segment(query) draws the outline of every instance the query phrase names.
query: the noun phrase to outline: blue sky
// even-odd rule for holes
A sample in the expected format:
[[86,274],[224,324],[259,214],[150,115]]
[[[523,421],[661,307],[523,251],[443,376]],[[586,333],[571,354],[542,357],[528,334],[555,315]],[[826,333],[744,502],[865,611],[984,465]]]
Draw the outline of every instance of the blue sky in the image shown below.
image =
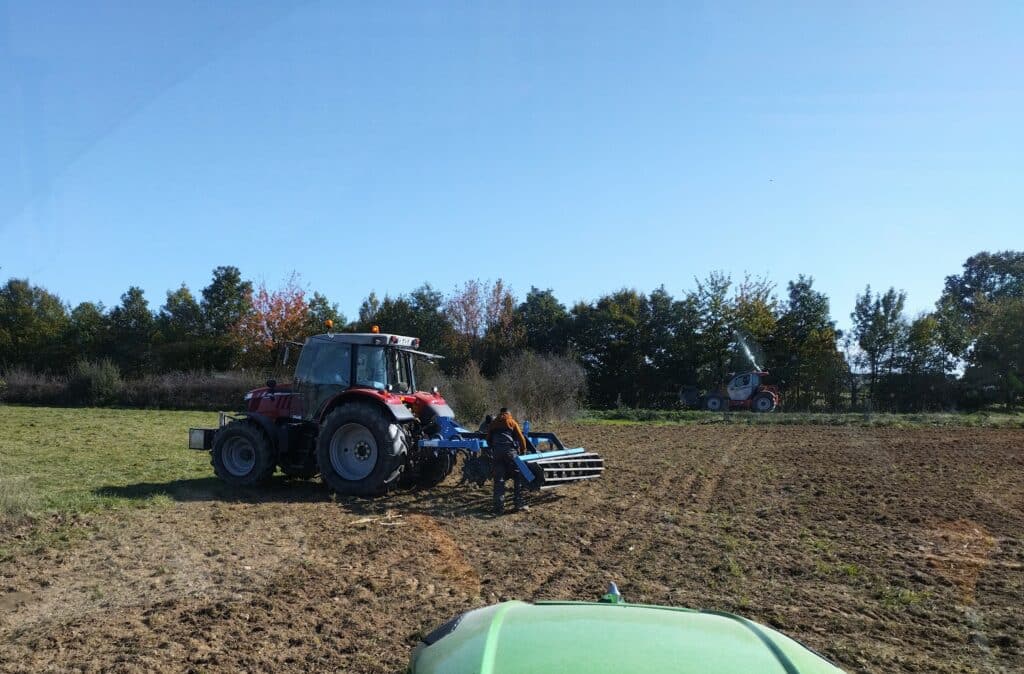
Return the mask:
[[648,291],[663,283],[675,295],[712,270],[767,275],[781,286],[803,272],[831,297],[833,317],[843,326],[862,286],[905,288],[911,312],[930,308],[949,275],[974,251],[1024,248],[1024,3],[594,3],[238,3],[178,2],[163,3],[0,3],[0,277],[27,277],[73,303],[93,299],[112,305],[129,285],[143,286],[154,308],[182,281],[198,292],[216,265],[235,264],[246,277],[276,286],[294,269],[352,316],[366,292],[402,293],[427,280],[446,292],[466,279],[504,277],[521,296],[532,285],[551,288],[567,304],[626,286]]

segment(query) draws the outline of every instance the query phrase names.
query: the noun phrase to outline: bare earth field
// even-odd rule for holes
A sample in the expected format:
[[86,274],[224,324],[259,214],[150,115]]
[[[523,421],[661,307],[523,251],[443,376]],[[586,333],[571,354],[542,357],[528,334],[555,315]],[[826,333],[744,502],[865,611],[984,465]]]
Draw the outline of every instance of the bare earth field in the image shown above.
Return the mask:
[[377,501],[334,501],[318,483],[280,481],[262,492],[230,492],[204,477],[108,487],[101,495],[133,499],[168,493],[167,502],[144,508],[102,508],[48,520],[49,543],[13,524],[0,533],[10,552],[0,564],[0,671],[292,671],[401,672],[418,637],[458,612],[504,599],[597,598],[609,580],[617,581],[627,601],[723,609],[767,623],[808,644],[851,672],[1024,672],[1024,430],[970,429],[906,430],[819,426],[664,426],[585,423],[554,427],[565,442],[604,453],[608,471],[605,479],[532,499],[532,512],[495,519],[487,514],[489,491],[447,483],[432,492],[402,493]]

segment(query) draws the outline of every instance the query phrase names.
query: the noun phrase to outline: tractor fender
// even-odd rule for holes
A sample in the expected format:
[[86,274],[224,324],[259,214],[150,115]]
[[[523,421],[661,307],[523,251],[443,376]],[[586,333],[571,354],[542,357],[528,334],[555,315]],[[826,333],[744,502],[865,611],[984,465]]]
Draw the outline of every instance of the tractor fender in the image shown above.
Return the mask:
[[272,444],[275,450],[279,443],[278,436],[279,430],[277,426],[271,418],[263,414],[254,412],[245,412],[244,419],[252,422],[261,427]]
[[443,417],[454,419],[455,413],[443,397],[435,391],[430,392],[420,391],[412,394],[412,405],[421,423],[426,424],[436,417]]
[[428,404],[424,406],[423,413],[425,418],[441,417],[445,417],[454,419],[455,414],[451,407],[445,402],[438,404]]
[[381,394],[375,391],[351,390],[341,393],[329,399],[323,406],[316,416],[318,423],[322,423],[333,410],[340,405],[350,402],[366,402],[378,406],[396,422],[401,424],[415,419],[416,417],[402,401],[400,397]]

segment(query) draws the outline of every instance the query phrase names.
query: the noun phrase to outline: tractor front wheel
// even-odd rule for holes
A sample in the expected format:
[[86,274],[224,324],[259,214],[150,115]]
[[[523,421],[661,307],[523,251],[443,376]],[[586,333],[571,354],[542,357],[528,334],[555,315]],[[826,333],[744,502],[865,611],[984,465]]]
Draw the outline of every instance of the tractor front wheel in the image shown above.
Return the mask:
[[252,423],[241,421],[233,421],[219,430],[214,439],[211,462],[216,475],[226,483],[238,486],[252,486],[265,482],[273,475],[276,463],[273,449],[268,439],[261,429]]
[[340,406],[330,414],[321,426],[317,443],[317,463],[323,481],[338,494],[369,497],[384,494],[396,485],[404,467],[408,450],[408,437],[406,431],[382,410],[367,404],[351,403]]
[[770,394],[766,393],[762,393],[755,396],[752,402],[752,408],[757,412],[765,413],[773,411],[776,406],[775,398]]
[[707,398],[706,401],[705,406],[708,411],[717,412],[725,411],[728,404],[723,396],[713,395]]

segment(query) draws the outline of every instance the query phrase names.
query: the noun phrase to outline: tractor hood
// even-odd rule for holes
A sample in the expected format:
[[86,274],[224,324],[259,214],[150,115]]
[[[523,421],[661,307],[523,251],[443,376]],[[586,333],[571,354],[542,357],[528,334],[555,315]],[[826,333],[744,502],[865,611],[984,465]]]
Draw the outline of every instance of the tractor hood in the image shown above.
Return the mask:
[[544,673],[633,674],[841,674],[841,670],[797,642],[773,630],[740,617],[723,613],[622,603],[556,602],[527,603],[511,601],[471,611],[435,630],[414,651],[410,671],[414,674],[458,674],[476,672],[483,674],[540,674]]
[[292,389],[290,384],[279,384],[272,388],[266,386],[253,389],[247,392],[244,397],[244,401],[258,400],[271,395],[276,396],[291,395]]

